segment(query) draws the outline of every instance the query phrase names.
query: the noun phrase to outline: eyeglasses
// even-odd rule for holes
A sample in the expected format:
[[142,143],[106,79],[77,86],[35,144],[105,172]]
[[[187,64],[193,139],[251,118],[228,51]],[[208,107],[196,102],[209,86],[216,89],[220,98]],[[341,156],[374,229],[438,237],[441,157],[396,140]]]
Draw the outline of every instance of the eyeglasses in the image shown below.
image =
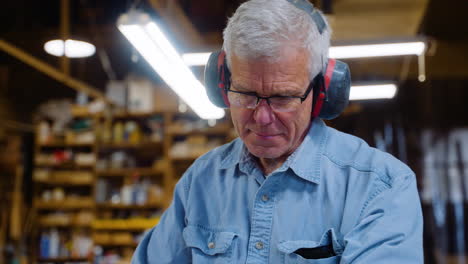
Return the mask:
[[259,103],[261,99],[265,99],[274,112],[291,112],[296,110],[302,103],[306,99],[308,95],[312,90],[313,86],[311,83],[303,96],[287,96],[275,95],[267,97],[258,96],[255,92],[244,92],[232,90],[229,88],[226,89],[228,97],[229,103],[234,107],[251,109],[255,109]]

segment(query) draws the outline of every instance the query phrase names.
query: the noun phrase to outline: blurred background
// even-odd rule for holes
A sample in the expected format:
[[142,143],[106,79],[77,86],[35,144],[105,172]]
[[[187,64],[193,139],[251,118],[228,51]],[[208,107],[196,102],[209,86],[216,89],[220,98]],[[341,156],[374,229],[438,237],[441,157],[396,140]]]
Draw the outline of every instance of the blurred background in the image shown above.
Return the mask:
[[[132,253],[145,231],[156,224],[161,214],[171,201],[174,185],[188,166],[200,155],[235,138],[228,112],[211,107],[200,93],[191,94],[186,90],[202,91],[204,68],[208,53],[221,49],[222,32],[228,18],[243,1],[237,0],[100,0],[63,0],[41,1],[14,0],[2,2],[0,13],[0,246],[0,263],[129,263]],[[394,155],[406,163],[416,172],[424,216],[424,246],[426,263],[466,263],[468,246],[468,106],[468,24],[466,20],[467,0],[313,0],[314,4],[325,12],[333,29],[331,56],[349,63],[352,76],[352,100],[342,116],[326,123],[340,130],[363,138],[371,145]]]

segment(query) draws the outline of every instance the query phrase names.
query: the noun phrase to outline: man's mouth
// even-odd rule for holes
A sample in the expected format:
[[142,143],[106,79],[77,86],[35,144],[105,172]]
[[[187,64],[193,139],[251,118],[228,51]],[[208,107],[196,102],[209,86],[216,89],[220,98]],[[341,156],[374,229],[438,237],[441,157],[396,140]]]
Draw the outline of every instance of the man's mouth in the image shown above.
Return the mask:
[[259,133],[254,131],[250,131],[253,132],[256,136],[260,137],[265,138],[269,139],[267,138],[272,138],[279,135],[279,134],[263,133]]

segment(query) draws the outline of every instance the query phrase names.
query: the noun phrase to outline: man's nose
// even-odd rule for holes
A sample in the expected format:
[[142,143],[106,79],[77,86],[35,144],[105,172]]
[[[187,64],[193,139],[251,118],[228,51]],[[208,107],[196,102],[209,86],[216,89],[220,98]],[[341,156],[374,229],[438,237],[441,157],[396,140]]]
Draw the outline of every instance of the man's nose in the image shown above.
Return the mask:
[[254,120],[260,125],[266,125],[271,123],[275,120],[275,116],[271,107],[268,103],[266,99],[260,99],[260,100],[255,109],[254,110]]

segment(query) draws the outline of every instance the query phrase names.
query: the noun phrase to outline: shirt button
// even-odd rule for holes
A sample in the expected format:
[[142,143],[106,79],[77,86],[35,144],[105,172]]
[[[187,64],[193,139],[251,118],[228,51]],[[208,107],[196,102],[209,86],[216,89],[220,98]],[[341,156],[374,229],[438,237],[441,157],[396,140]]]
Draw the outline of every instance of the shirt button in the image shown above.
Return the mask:
[[256,248],[256,249],[260,250],[263,249],[263,245],[264,246],[262,242],[257,242],[255,246]]
[[262,199],[262,201],[266,202],[266,201],[270,200],[269,199],[268,195],[263,195],[261,199]]
[[212,249],[215,248],[215,243],[211,242],[208,243],[208,248]]

